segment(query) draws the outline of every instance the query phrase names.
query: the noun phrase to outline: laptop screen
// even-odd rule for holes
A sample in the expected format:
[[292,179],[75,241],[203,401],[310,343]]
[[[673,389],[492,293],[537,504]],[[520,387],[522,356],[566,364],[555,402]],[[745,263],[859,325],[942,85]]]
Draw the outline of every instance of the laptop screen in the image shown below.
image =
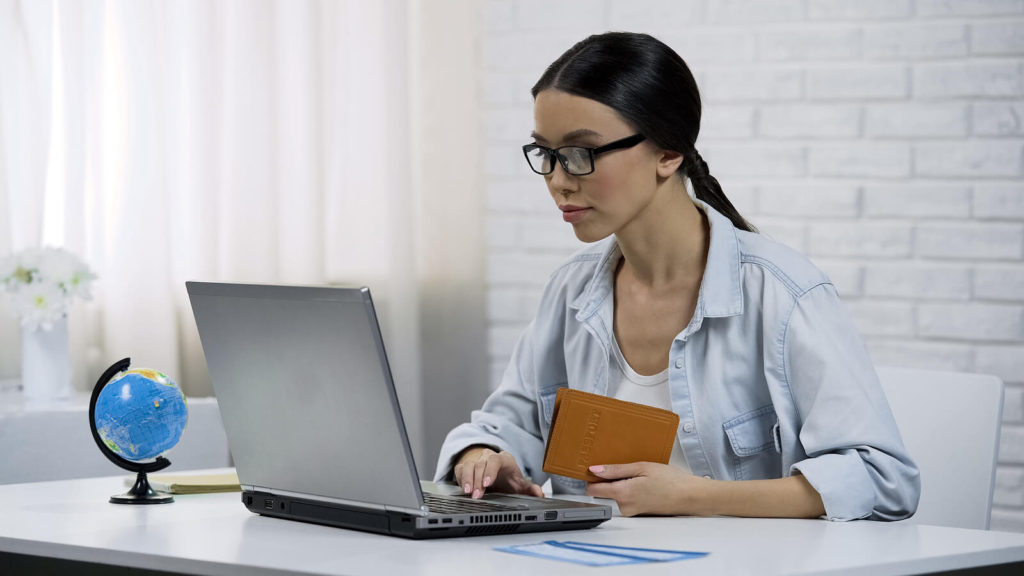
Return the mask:
[[240,482],[258,489],[293,492],[307,496],[418,510],[422,503],[421,491],[368,289],[228,284],[187,282],[188,292]]

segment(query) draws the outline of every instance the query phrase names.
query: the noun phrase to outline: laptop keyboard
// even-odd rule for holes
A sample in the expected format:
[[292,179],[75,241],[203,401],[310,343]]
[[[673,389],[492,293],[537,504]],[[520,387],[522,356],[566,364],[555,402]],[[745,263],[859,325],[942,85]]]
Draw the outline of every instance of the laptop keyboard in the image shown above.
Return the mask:
[[520,507],[484,500],[476,500],[464,497],[457,497],[428,493],[423,493],[424,500],[431,512],[441,514],[448,514],[471,513],[513,510],[520,510]]

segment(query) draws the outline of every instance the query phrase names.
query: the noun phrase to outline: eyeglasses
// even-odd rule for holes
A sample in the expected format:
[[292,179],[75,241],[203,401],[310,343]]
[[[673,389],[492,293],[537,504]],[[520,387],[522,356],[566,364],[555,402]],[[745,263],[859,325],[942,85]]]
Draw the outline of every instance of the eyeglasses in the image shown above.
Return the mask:
[[576,176],[591,174],[594,170],[594,161],[595,157],[606,152],[633,147],[647,138],[641,134],[636,134],[598,147],[563,146],[553,149],[536,144],[528,144],[523,146],[523,151],[532,170],[537,174],[546,175],[553,172],[555,158],[559,161],[566,173]]

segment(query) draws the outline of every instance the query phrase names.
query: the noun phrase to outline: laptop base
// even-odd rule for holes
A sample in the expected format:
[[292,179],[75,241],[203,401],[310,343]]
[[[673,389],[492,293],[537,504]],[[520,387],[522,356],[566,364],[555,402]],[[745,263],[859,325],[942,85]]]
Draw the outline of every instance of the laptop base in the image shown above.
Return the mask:
[[265,516],[414,539],[423,539],[588,529],[607,521],[611,517],[579,519],[543,520],[544,512],[528,511],[507,512],[473,515],[481,520],[471,523],[459,523],[459,519],[442,516],[429,518],[430,525],[424,528],[416,524],[424,518],[402,512],[388,511],[374,511],[337,504],[328,504],[318,501],[257,491],[243,491],[241,497],[243,504],[252,512]]

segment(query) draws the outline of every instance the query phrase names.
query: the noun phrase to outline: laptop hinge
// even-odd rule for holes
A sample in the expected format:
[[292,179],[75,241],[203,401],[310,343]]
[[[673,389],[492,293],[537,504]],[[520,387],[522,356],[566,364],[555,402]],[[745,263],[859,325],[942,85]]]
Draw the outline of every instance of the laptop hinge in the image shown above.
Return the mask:
[[384,506],[385,510],[395,512],[400,512],[417,516],[425,517],[430,515],[429,509],[425,504],[419,510],[411,508],[400,507],[392,506]]

